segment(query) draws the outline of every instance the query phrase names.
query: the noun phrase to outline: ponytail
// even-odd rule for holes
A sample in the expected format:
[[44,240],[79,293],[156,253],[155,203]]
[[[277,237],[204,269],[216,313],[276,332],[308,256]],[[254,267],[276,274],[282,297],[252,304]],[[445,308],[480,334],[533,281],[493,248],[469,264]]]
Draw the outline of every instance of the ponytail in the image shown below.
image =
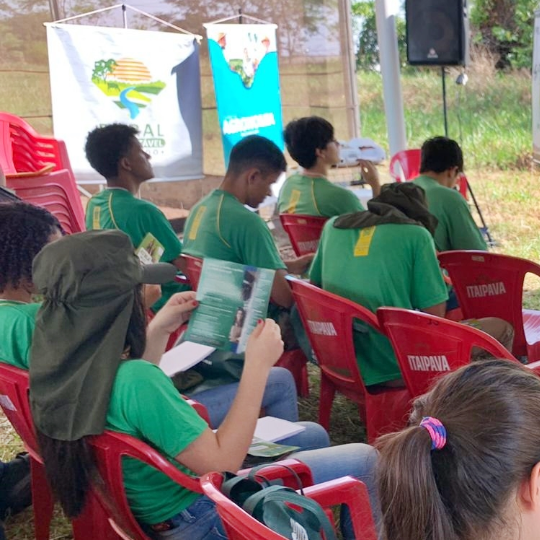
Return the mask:
[[92,482],[97,473],[92,449],[84,438],[73,441],[63,441],[51,438],[38,431],[37,436],[41,454],[44,463],[47,478],[55,498],[60,504],[66,516],[71,519],[78,517],[84,509]]
[[427,430],[417,425],[401,432],[380,437],[377,445],[381,451],[381,457],[379,465],[379,488],[385,534],[385,540],[454,540],[456,536],[447,510],[440,496],[433,469],[431,454],[432,440]]

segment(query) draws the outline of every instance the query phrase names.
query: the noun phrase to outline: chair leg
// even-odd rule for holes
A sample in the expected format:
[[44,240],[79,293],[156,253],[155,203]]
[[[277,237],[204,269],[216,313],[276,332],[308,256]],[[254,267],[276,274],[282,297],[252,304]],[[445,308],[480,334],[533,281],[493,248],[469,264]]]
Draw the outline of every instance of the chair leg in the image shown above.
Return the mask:
[[47,480],[44,467],[41,463],[31,458],[31,473],[32,495],[34,518],[34,527],[36,540],[49,540],[50,534],[50,526],[54,509],[54,499]]
[[330,420],[332,405],[335,394],[335,385],[321,372],[320,396],[319,415],[319,424],[328,431],[330,426]]

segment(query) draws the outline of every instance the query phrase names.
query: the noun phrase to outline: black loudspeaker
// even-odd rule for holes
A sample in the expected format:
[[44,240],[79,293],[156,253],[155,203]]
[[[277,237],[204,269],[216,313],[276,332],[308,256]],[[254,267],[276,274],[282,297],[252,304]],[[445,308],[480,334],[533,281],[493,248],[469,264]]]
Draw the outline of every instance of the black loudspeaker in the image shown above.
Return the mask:
[[437,66],[460,65],[467,65],[469,58],[468,42],[469,34],[469,29],[466,0],[406,0],[406,26],[407,58],[410,65],[433,65]]

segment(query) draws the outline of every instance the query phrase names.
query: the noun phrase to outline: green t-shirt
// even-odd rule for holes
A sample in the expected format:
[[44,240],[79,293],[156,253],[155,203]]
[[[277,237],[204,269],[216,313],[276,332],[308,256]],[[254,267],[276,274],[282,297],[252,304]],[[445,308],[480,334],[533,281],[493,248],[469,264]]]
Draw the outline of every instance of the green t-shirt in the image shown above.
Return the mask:
[[[400,224],[388,224],[362,229],[337,229],[333,227],[335,217],[325,224],[317,253],[311,267],[310,278],[314,284],[340,296],[350,299],[375,313],[379,307],[386,306],[421,310],[447,301],[447,292],[437,260],[432,238],[427,230],[420,226]],[[387,338],[359,323],[355,323],[355,346],[359,367],[366,386],[400,378],[401,374],[390,343]]]
[[[88,203],[86,211],[86,226],[88,230],[95,229],[120,229],[130,237],[135,248],[139,247],[145,236],[150,233],[162,244],[164,251],[160,262],[170,262],[179,257],[182,251],[182,244],[165,216],[158,207],[151,202],[136,198],[128,190],[112,188],[102,191],[92,197]],[[158,311],[173,294],[186,290],[186,285],[173,282],[162,285],[162,297],[151,307],[154,312]]]
[[[107,429],[127,434],[143,441],[155,448],[180,470],[190,473],[187,469],[181,466],[174,458],[200,436],[208,426],[196,412],[180,395],[169,378],[156,366],[144,360],[131,360],[121,363],[114,382],[106,423]],[[124,481],[127,497],[133,513],[140,522],[154,524],[168,519],[185,509],[201,495],[185,489],[155,469],[136,460],[126,459],[123,463]]]
[[270,231],[265,223],[256,213],[249,210],[230,193],[220,190],[214,190],[193,207],[187,220],[184,232],[184,252],[193,256],[202,258],[206,257],[271,269],[286,269],[285,265],[281,259]]
[[424,175],[416,178],[413,182],[424,189],[428,203],[429,210],[439,221],[435,234],[435,243],[437,251],[460,250],[487,250],[487,245],[472,216],[466,201],[458,191],[441,185],[433,178]]
[[0,300],[0,361],[4,362],[13,366],[27,370],[29,366],[29,358],[35,325],[36,316],[41,304],[37,303],[26,303],[4,300]]
[[279,213],[329,217],[365,210],[357,196],[352,192],[342,187],[333,184],[324,177],[312,177],[296,173],[289,177],[285,182],[281,190],[278,201],[278,207]]

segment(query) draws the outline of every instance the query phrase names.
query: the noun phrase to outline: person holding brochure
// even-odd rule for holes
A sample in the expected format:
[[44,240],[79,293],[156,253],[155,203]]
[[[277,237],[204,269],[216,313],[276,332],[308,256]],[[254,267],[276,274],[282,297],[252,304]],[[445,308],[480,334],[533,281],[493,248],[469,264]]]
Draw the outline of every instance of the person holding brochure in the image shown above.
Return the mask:
[[[182,470],[198,475],[217,470],[237,471],[241,466],[253,437],[268,376],[283,350],[279,327],[270,319],[260,320],[248,342],[244,369],[233,404],[218,430],[214,433],[177,392],[171,382],[156,365],[141,359],[145,346],[145,325],[140,286],[148,272],[143,270],[127,236],[117,231],[92,231],[63,238],[46,246],[34,260],[33,279],[44,300],[39,312],[31,354],[30,371],[31,405],[42,456],[51,487],[67,516],[71,518],[81,514],[96,467],[85,437],[108,429],[129,434],[149,443]],[[202,495],[185,489],[145,464],[131,460],[124,463],[124,479],[129,503],[135,515],[151,538],[210,540],[226,538],[213,502]],[[374,470],[378,453],[365,444],[351,444],[339,447],[299,452],[293,456],[311,467],[316,483],[351,474],[367,484],[377,523],[379,514],[374,483]],[[354,538],[348,513],[344,511],[341,523],[345,539]],[[304,432],[319,440],[322,427],[310,424]],[[182,303],[183,320],[196,305],[195,301]],[[53,349],[47,346],[51,341],[59,345]],[[86,324],[76,324],[83,316]]]
[[257,214],[247,209],[246,205],[255,209],[271,194],[270,188],[286,170],[286,162],[282,152],[272,141],[260,136],[253,135],[244,138],[234,146],[231,152],[228,169],[220,187],[206,196],[193,207],[186,222],[184,234],[184,253],[201,258],[209,257],[251,266],[276,270],[271,296],[274,304],[286,308],[291,308],[293,304],[292,294],[285,277],[287,273],[302,274],[306,272],[313,258],[313,253],[288,261],[282,261],[268,226]]
[[[0,361],[22,369],[28,369],[30,350],[40,303],[33,301],[32,260],[46,244],[62,237],[60,225],[54,216],[44,209],[20,201],[0,203],[0,234],[5,241],[0,244]],[[276,367],[271,370],[263,398],[263,407],[268,415],[294,422],[298,420],[298,410],[294,380],[288,370]],[[174,294],[147,326],[146,333],[147,344],[143,358],[157,364],[161,361],[170,334],[179,327],[177,313],[186,296]],[[212,425],[216,427],[220,425],[231,405],[237,390],[237,384],[226,384],[214,389],[205,390],[199,394],[208,410]],[[159,285],[145,285],[145,304],[148,289]],[[191,300],[195,300],[195,293],[191,292],[187,297]]]

